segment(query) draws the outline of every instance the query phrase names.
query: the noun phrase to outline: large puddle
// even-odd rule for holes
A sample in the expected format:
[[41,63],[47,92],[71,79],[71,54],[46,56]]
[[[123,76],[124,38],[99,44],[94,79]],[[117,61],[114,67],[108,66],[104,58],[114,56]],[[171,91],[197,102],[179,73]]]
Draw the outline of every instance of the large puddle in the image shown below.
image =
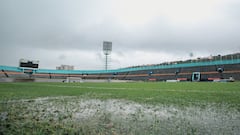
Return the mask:
[[[3,106],[0,113],[0,118],[1,122],[7,122],[9,120],[14,123],[34,122],[37,123],[46,122],[54,124],[59,124],[66,128],[74,126],[73,130],[80,128],[87,128],[86,131],[81,130],[80,132],[89,132],[90,134],[99,133],[105,134],[106,132],[112,134],[187,134],[236,134],[240,133],[240,112],[235,109],[231,109],[226,105],[217,106],[213,104],[208,104],[203,107],[195,106],[183,107],[167,105],[154,105],[142,104],[131,101],[111,99],[106,100],[92,99],[76,97],[47,97],[43,98],[39,98],[31,100],[14,100],[1,103]],[[2,131],[8,130],[6,128]]]

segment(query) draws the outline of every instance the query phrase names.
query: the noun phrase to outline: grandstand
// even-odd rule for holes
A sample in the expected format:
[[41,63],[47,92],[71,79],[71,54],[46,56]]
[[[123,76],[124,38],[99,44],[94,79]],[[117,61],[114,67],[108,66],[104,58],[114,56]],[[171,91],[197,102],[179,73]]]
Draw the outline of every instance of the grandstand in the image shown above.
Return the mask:
[[[224,79],[233,78],[236,80],[240,80],[240,52],[235,54],[228,55],[222,56],[213,56],[210,58],[199,58],[195,60],[177,61],[165,63],[148,65],[136,66],[111,70],[63,70],[41,69],[36,69],[20,67],[0,66],[0,81],[22,81],[20,80],[34,81],[34,79],[54,79],[62,81],[69,77],[78,77],[83,79],[112,79],[116,80],[153,81],[180,80],[178,81],[195,81],[195,79],[201,81],[212,81],[220,79]],[[193,73],[199,73],[199,76],[194,75]]]

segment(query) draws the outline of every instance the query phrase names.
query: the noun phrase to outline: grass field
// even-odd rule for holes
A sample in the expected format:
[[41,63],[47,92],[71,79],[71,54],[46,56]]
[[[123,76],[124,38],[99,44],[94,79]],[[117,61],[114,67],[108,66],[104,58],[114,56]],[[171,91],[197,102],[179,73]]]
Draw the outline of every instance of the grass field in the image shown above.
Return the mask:
[[202,82],[194,83],[190,82],[178,83],[170,83],[161,82],[157,83],[74,83],[70,84],[64,83],[0,83],[0,134],[114,134],[134,134],[138,135],[143,134],[236,134],[240,134],[240,82],[228,83],[222,83]]

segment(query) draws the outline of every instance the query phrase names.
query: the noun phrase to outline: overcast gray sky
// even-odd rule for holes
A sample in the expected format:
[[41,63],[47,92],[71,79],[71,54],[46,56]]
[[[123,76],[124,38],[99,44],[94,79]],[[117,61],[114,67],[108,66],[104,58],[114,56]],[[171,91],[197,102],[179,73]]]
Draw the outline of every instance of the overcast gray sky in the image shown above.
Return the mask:
[[74,65],[76,69],[104,69],[104,56],[102,52],[102,45],[103,41],[112,41],[113,45],[113,50],[111,54],[111,68],[115,69],[129,66],[147,64],[155,64],[170,61],[190,59],[190,53],[194,54],[192,58],[205,57],[212,55],[225,54],[240,52],[240,0],[0,0],[0,65],[18,66],[18,62],[20,58],[40,61],[40,68],[46,68],[53,69],[57,66],[64,64]]

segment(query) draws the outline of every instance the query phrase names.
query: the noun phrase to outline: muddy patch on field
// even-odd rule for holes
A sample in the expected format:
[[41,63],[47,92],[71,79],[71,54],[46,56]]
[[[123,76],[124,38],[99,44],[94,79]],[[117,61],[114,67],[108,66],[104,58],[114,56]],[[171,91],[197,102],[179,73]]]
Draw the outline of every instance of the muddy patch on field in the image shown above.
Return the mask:
[[156,105],[142,104],[131,101],[114,99],[102,100],[67,96],[65,97],[47,97],[28,100],[28,99],[1,102],[0,119],[1,123],[0,133],[20,133],[24,132],[35,133],[69,133],[92,134],[139,134],[137,135],[146,134],[238,134],[240,131],[240,112],[236,109],[230,108],[226,105],[217,106],[213,104],[207,104],[203,107],[195,106],[182,107],[170,105]]

